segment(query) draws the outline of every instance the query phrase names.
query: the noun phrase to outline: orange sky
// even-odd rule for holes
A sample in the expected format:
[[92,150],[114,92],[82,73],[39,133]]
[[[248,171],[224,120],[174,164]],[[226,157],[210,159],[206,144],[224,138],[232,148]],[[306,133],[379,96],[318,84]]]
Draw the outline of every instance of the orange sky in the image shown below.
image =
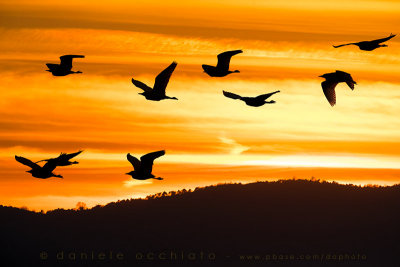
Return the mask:
[[[0,1],[0,125],[0,204],[45,209],[60,207],[71,208],[80,200],[91,206],[124,198],[137,197],[159,192],[226,182],[247,182],[270,179],[314,176],[323,179],[364,184],[394,184],[400,181],[400,40],[398,36],[388,42],[388,47],[369,52],[350,46],[335,49],[330,45],[386,37],[400,27],[400,2],[368,0],[302,1],[183,1],[70,1],[63,3],[51,1]],[[34,179],[24,171],[30,169],[13,160],[15,154],[35,160],[85,149],[78,159],[81,164],[57,169],[66,179]],[[130,83],[132,76],[152,86],[155,76],[175,59],[179,63],[167,88],[168,95],[178,97],[179,101],[150,102],[138,94],[139,90]],[[129,152],[136,156],[165,148],[167,154],[156,161],[154,173],[165,178],[164,181],[137,182],[123,174],[132,169],[124,156]],[[342,84],[337,87],[337,106],[331,108],[322,94],[320,75],[337,69],[350,72],[358,84],[353,92]],[[243,49],[244,53],[234,57],[231,67],[242,72],[222,78],[211,78],[202,73],[201,64],[216,64],[216,54],[231,49]],[[74,69],[83,71],[82,75],[54,77],[45,71],[45,63],[56,62],[62,54],[84,54],[87,58],[75,60]],[[277,104],[254,108],[222,96],[222,89],[250,96],[277,90],[282,92],[274,96]]]

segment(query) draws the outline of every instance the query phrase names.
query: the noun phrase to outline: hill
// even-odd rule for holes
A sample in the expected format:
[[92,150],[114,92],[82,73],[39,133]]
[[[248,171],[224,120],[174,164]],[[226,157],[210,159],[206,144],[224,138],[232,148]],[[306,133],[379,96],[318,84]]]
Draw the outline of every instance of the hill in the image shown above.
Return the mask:
[[228,184],[199,188],[191,192],[183,191],[160,194],[143,199],[118,201],[90,209],[74,210],[54,210],[45,214],[9,207],[0,207],[1,225],[0,229],[3,257],[9,264],[4,266],[62,266],[157,266],[186,263],[205,266],[248,265],[279,266],[400,266],[400,185],[385,187],[365,187],[307,180],[283,180],[274,182],[260,182],[248,184]]

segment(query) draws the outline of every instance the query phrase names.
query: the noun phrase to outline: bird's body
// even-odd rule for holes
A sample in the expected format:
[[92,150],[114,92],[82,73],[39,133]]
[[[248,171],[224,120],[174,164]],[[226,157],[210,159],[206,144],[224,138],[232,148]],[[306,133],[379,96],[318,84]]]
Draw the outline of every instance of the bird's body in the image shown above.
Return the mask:
[[209,76],[214,77],[223,77],[229,74],[234,73],[239,73],[239,70],[235,70],[233,71],[229,70],[229,66],[231,58],[231,57],[235,55],[244,52],[241,50],[235,50],[231,51],[228,51],[221,53],[216,57],[218,57],[218,61],[217,66],[212,66],[203,64],[202,67],[205,73],[206,72]]
[[140,180],[155,179],[159,180],[163,180],[163,178],[159,177],[155,177],[152,173],[152,169],[154,160],[159,157],[164,156],[166,151],[162,150],[160,151],[152,152],[142,156],[140,160],[128,153],[127,156],[127,160],[131,163],[134,168],[134,170],[126,174],[131,176],[133,179]]
[[170,78],[178,63],[174,62],[173,62],[156,77],[155,82],[153,88],[152,88],[141,82],[132,78],[132,83],[137,87],[143,90],[145,92],[139,93],[139,94],[143,95],[147,100],[158,101],[166,99],[172,99],[177,100],[177,98],[176,97],[172,97],[166,96],[166,92],[165,91],[168,84]]
[[44,179],[52,177],[63,178],[61,175],[54,174],[53,172],[54,170],[57,166],[57,160],[53,159],[47,161],[45,165],[42,167],[35,163],[30,160],[23,157],[15,156],[15,159],[19,162],[31,168],[32,169],[26,172],[31,173],[32,177]]
[[370,41],[364,41],[353,43],[344,44],[332,47],[337,48],[344,46],[350,45],[354,45],[358,46],[360,50],[369,51],[375,50],[376,48],[383,47],[387,47],[387,45],[385,44],[380,44],[383,42],[387,41],[396,36],[396,35],[391,34],[389,37],[378,39]]
[[68,153],[70,154],[64,153],[60,153],[60,155],[56,158],[47,159],[36,162],[37,163],[42,161],[46,161],[48,162],[52,160],[56,160],[57,164],[57,166],[68,166],[73,164],[77,164],[80,162],[74,161],[69,161],[84,151],[82,150],[79,151],[74,153]]
[[65,55],[60,57],[60,64],[56,64],[48,63],[45,65],[50,69],[46,70],[50,72],[55,76],[65,76],[71,74],[83,73],[80,71],[72,71],[72,62],[73,58],[84,58],[84,56],[82,55]]
[[227,98],[238,99],[243,101],[249,106],[258,107],[263,105],[266,104],[270,104],[277,103],[273,100],[269,101],[266,101],[266,99],[279,92],[281,91],[276,91],[271,93],[260,95],[256,97],[243,97],[239,95],[229,92],[223,91],[224,96],[229,97]]
[[337,70],[336,72],[324,74],[318,77],[322,77],[326,79],[326,80],[321,83],[321,85],[323,89],[324,94],[332,107],[336,104],[336,98],[335,87],[336,87],[338,83],[345,82],[353,91],[354,89],[354,85],[357,84],[349,73]]

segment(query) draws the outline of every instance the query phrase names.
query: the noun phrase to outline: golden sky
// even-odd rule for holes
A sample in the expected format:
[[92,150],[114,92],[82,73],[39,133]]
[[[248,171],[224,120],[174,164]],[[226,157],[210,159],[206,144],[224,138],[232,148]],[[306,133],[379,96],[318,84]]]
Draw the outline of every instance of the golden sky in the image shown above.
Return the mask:
[[[0,1],[0,205],[28,206],[34,209],[71,208],[80,200],[91,206],[125,198],[140,197],[159,192],[226,182],[246,182],[275,179],[316,177],[322,179],[361,184],[394,184],[400,181],[400,43],[398,36],[387,42],[388,46],[368,53],[352,46],[335,49],[331,45],[386,37],[400,27],[400,1],[356,0],[316,1],[312,0],[290,1],[233,0],[229,1],[192,0],[180,1],[34,1]],[[81,163],[70,167],[60,167],[55,172],[63,175],[65,179],[35,179],[25,172],[28,168],[14,161],[14,155],[24,156],[35,161],[65,152],[74,152],[80,149],[86,150],[76,158]],[[179,62],[167,88],[168,95],[177,97],[179,101],[166,100],[159,102],[146,101],[129,81],[133,77],[152,86],[156,75],[174,60]],[[160,149],[166,149],[166,156],[156,160],[154,173],[165,181],[135,181],[125,174],[133,167],[125,160],[128,152],[136,156]],[[344,83],[337,86],[337,105],[332,108],[324,97],[318,76],[339,69],[350,73],[358,84],[353,92]],[[230,68],[242,71],[222,78],[211,78],[202,72],[201,64],[216,64],[217,53],[241,48],[245,53],[233,57]],[[55,77],[46,71],[45,63],[58,63],[58,57],[65,54],[84,54],[86,58],[74,60],[74,70],[81,70],[84,74]],[[273,98],[277,104],[254,108],[222,96],[222,89],[249,96],[280,90]]]

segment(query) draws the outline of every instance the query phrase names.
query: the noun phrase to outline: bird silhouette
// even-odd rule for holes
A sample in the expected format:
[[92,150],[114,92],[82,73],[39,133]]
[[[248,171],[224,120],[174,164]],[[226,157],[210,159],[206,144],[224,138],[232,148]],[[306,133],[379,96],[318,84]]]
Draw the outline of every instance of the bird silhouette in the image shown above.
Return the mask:
[[127,155],[127,160],[131,163],[135,170],[125,174],[130,175],[131,175],[133,179],[142,180],[152,179],[163,180],[163,178],[159,177],[155,177],[152,173],[152,169],[154,160],[159,157],[164,156],[165,155],[165,151],[163,150],[159,151],[153,152],[143,155],[139,161],[137,158],[133,156],[129,153]]
[[56,64],[48,63],[46,64],[49,69],[47,71],[51,72],[54,76],[65,76],[71,74],[83,73],[80,71],[71,71],[72,67],[72,62],[73,58],[83,58],[86,56],[80,55],[64,55],[60,57],[60,64]]
[[391,34],[389,37],[378,39],[370,41],[364,41],[353,43],[344,44],[336,46],[333,45],[334,48],[338,48],[344,46],[350,45],[354,45],[358,46],[360,50],[371,51],[377,49],[375,48],[383,47],[387,47],[387,45],[385,44],[379,44],[386,41],[387,41],[396,36],[396,35]]
[[322,77],[326,79],[326,80],[321,83],[323,91],[327,99],[331,106],[333,106],[336,104],[336,100],[335,87],[336,87],[338,83],[345,82],[353,91],[354,89],[354,85],[357,84],[353,79],[351,75],[348,73],[342,71],[336,70],[336,72],[324,74],[318,77]]
[[249,106],[257,107],[261,106],[265,104],[271,104],[276,103],[274,100],[268,101],[265,100],[267,99],[273,95],[280,92],[281,91],[277,91],[266,94],[260,95],[256,97],[243,97],[239,95],[230,92],[224,91],[223,92],[224,96],[229,97],[227,98],[238,99],[243,101]]
[[26,172],[31,173],[32,176],[36,178],[46,179],[47,178],[53,177],[64,178],[60,175],[54,174],[53,172],[54,170],[57,166],[57,160],[55,159],[51,159],[46,162],[43,167],[42,167],[28,159],[19,156],[15,156],[15,159],[19,162],[31,168],[32,169]]
[[50,162],[48,161],[56,160],[57,164],[57,166],[68,166],[73,164],[77,164],[80,162],[74,161],[69,161],[84,151],[82,150],[79,151],[74,153],[66,154],[68,153],[60,153],[60,154],[57,158],[53,158],[42,160],[35,163],[38,163],[44,161]]
[[177,100],[177,98],[176,97],[172,97],[166,96],[166,92],[165,91],[170,78],[177,65],[175,61],[171,64],[159,74],[157,75],[153,88],[152,88],[141,82],[132,78],[132,83],[137,87],[143,90],[144,92],[138,94],[144,95],[143,96],[148,100],[159,101],[165,99],[172,99]]
[[229,68],[231,57],[235,55],[244,52],[241,50],[235,50],[231,51],[228,51],[221,53],[216,57],[218,57],[218,61],[217,66],[212,66],[203,64],[202,67],[205,73],[206,72],[209,76],[214,77],[223,77],[229,74],[234,73],[239,73],[240,71],[238,70],[230,71]]

